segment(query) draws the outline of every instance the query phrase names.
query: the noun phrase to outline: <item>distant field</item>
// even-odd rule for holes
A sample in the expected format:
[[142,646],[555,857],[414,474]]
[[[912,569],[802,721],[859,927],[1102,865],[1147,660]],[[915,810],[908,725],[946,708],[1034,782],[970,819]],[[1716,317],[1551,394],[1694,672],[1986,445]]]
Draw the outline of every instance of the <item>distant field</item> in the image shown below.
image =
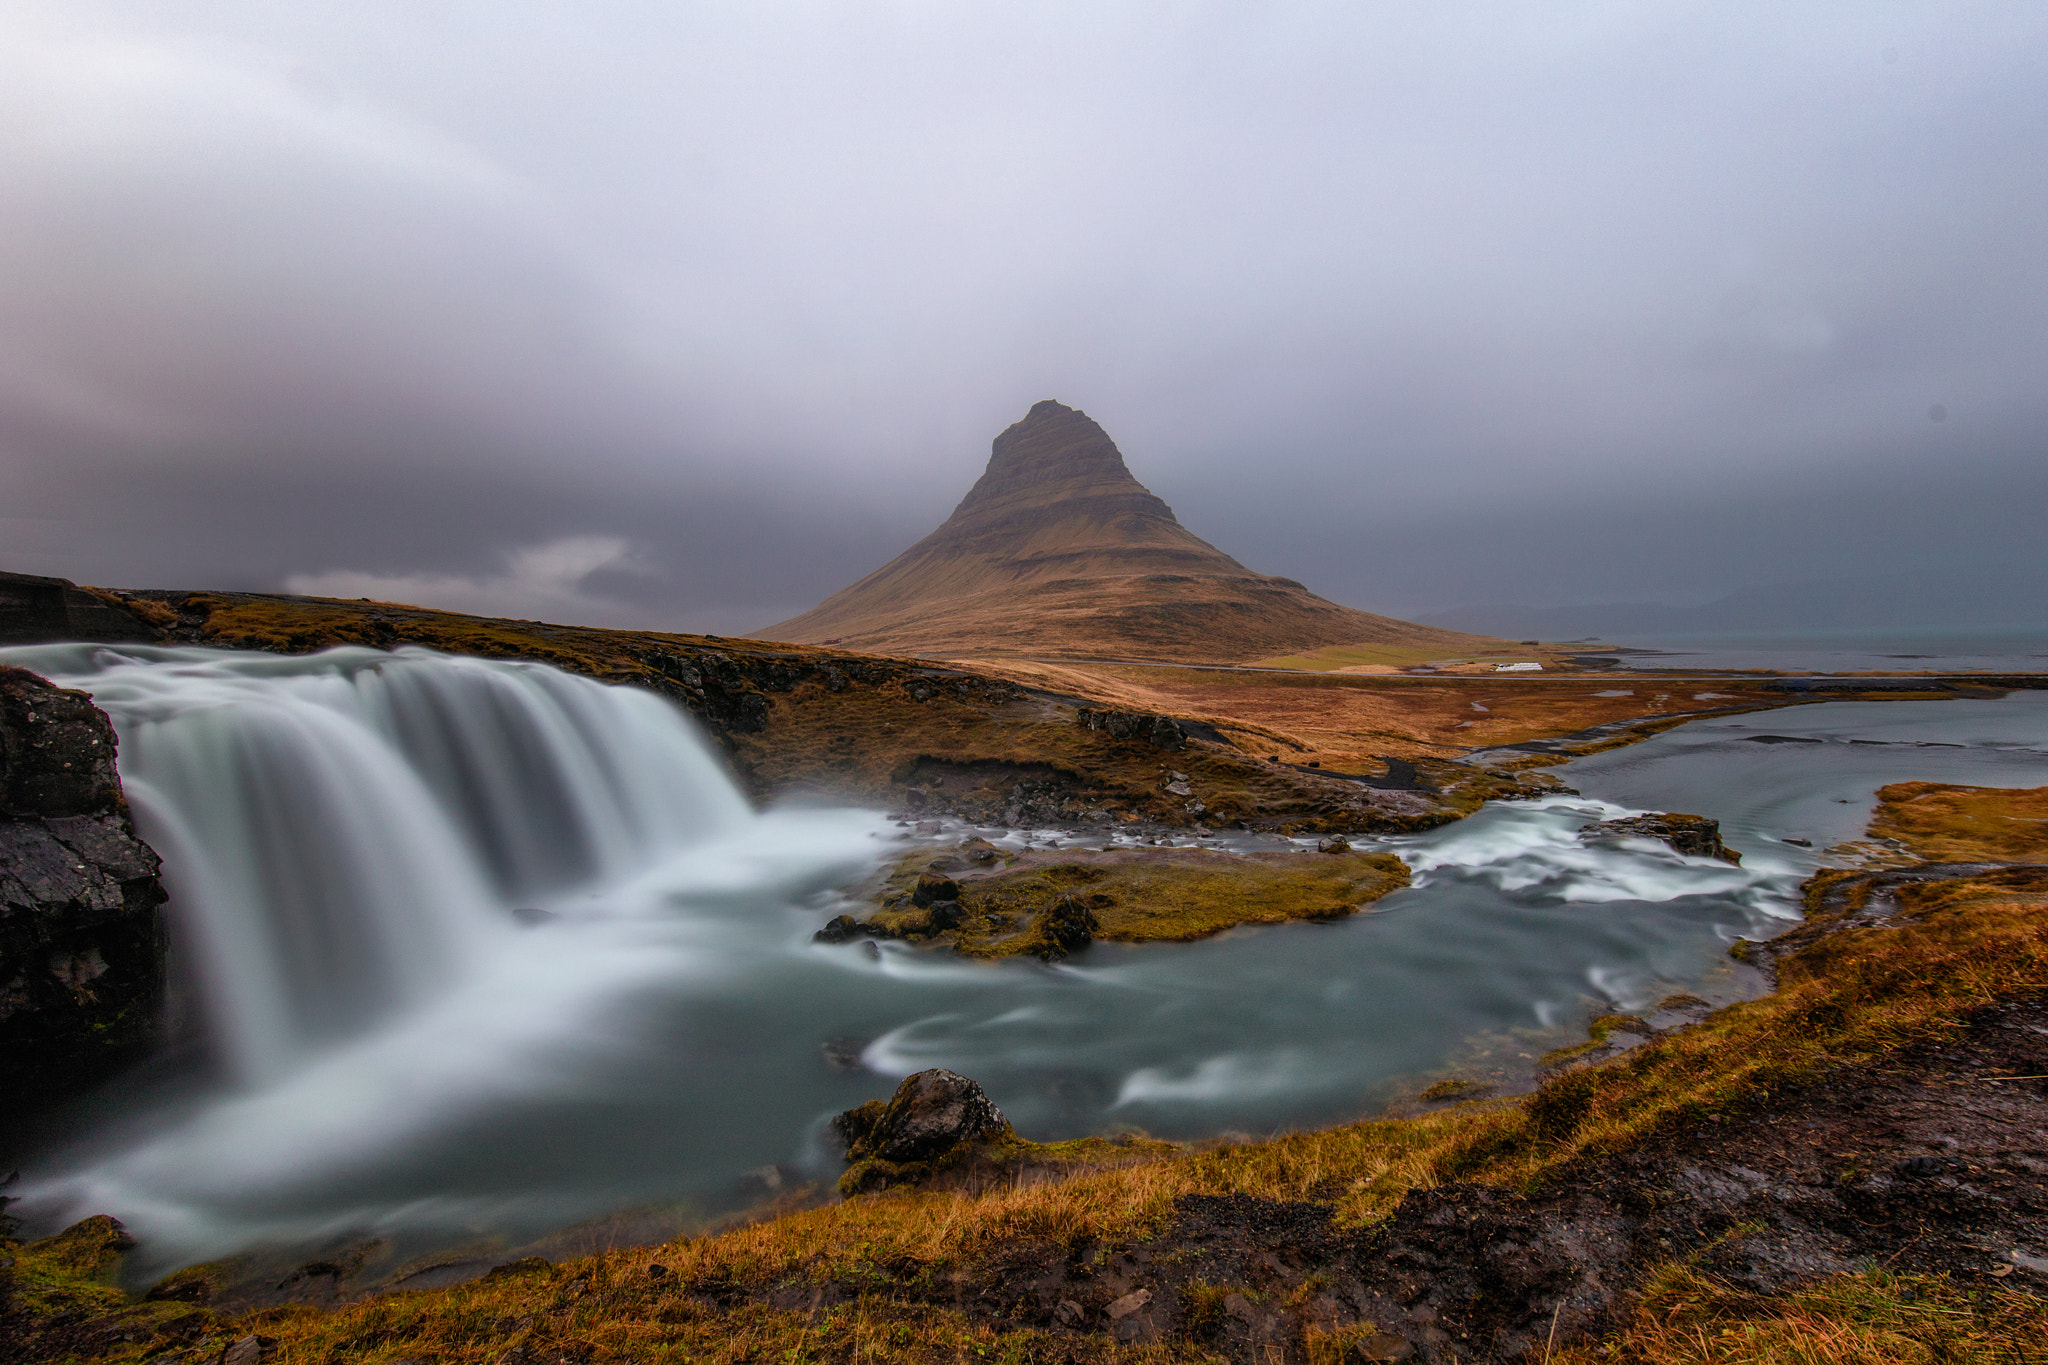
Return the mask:
[[1365,644],[1329,646],[1309,653],[1283,655],[1259,660],[1251,667],[1315,671],[1335,671],[1376,667],[1405,668],[1431,663],[1453,664],[1463,662],[1525,660],[1548,663],[1563,651],[1554,646],[1527,646],[1504,642],[1496,647],[1482,647],[1454,656],[1446,656],[1441,649]]

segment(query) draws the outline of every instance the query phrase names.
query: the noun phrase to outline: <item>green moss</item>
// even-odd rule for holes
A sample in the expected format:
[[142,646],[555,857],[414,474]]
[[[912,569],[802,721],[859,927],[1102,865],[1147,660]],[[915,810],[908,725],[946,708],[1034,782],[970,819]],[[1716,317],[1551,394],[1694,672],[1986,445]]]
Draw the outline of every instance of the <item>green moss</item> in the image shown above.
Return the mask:
[[[928,851],[906,857],[890,876],[868,924],[878,934],[914,942],[942,939],[967,956],[1060,955],[1056,922],[1086,913],[1095,938],[1125,942],[1191,941],[1242,925],[1344,917],[1409,882],[1409,870],[1394,854],[1353,852],[1234,855],[1214,850],[1161,848],[1094,853],[1070,850],[1008,857],[992,872],[955,867],[962,859],[947,850]],[[956,929],[934,924],[931,909],[912,904],[914,886],[935,862],[958,881],[962,921]]]

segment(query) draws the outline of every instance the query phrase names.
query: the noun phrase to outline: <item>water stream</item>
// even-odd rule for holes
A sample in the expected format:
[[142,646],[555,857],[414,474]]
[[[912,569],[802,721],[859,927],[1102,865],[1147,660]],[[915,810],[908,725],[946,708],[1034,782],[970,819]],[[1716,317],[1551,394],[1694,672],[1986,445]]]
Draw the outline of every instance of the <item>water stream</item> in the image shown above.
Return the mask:
[[[2048,784],[2048,693],[1991,701],[1835,703],[1695,723],[1562,770],[1584,795],[1498,806],[1431,835],[1379,840],[1417,869],[1415,885],[1345,922],[1243,930],[1189,945],[1096,945],[1066,965],[980,964],[887,944],[880,956],[809,941],[851,884],[925,837],[869,811],[750,810],[684,717],[658,698],[533,665],[348,649],[302,658],[140,647],[54,646],[0,651],[3,659],[91,690],[121,731],[121,768],[142,832],[165,856],[179,969],[201,1006],[208,1061],[131,1076],[83,1106],[66,1138],[26,1157],[20,1212],[38,1226],[105,1211],[127,1220],[156,1265],[342,1235],[513,1241],[620,1208],[662,1206],[682,1221],[757,1197],[781,1175],[830,1174],[823,1121],[922,1066],[947,1065],[980,1079],[1024,1134],[1047,1139],[1126,1127],[1186,1138],[1330,1122],[1368,1112],[1445,1070],[1499,1071],[1572,1037],[1593,1012],[1643,1009],[1673,990],[1727,1000],[1757,989],[1725,955],[1734,937],[1772,934],[1793,917],[1796,887],[1828,845],[1860,834],[1877,785],[1916,777],[2009,786]],[[1586,822],[1644,808],[1717,815],[1743,866],[1682,857],[1657,844],[1587,845],[1576,834]],[[1005,842],[1102,844],[1100,832],[988,831]]]

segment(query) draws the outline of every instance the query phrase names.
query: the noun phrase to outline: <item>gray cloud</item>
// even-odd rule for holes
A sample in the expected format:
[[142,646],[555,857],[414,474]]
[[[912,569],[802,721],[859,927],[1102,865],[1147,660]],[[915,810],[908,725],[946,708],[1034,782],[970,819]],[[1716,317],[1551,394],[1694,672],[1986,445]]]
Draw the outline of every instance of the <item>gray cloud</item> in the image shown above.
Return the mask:
[[2048,15],[2003,5],[1392,7],[960,7],[258,4],[137,2],[15,5],[0,21],[0,522],[8,567],[102,582],[389,589],[512,613],[733,630],[788,615],[889,557],[965,492],[995,432],[1047,395],[1087,408],[1191,527],[1246,561],[1362,607],[1420,613],[1468,602],[1674,599],[1906,564],[1965,593],[1993,567],[2041,563],[2021,506],[2040,507],[2048,337]]

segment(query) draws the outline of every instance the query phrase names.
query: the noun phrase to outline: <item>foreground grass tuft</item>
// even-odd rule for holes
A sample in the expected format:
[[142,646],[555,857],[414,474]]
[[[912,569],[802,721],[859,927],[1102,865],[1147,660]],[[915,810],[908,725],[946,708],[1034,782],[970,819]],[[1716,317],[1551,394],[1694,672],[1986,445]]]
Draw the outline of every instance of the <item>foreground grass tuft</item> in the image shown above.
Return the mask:
[[2048,1302],[2013,1290],[1965,1292],[1944,1277],[1892,1275],[1881,1270],[1833,1277],[1780,1296],[1749,1293],[1680,1263],[1661,1268],[1646,1288],[1628,1324],[1605,1342],[1547,1353],[1556,1365],[1883,1365],[2031,1365],[2048,1358]]

